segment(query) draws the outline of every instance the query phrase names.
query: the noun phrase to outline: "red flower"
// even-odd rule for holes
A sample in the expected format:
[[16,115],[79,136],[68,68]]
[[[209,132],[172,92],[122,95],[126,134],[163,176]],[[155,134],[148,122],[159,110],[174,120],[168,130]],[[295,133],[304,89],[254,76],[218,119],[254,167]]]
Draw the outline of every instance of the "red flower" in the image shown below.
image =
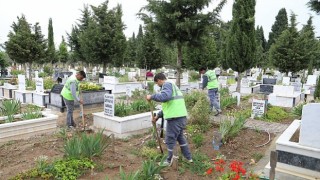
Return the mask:
[[214,168],[211,168],[207,170],[206,173],[208,175],[212,173],[213,169]]
[[219,165],[217,165],[216,167],[215,165],[215,170],[218,172],[223,172],[224,171],[224,167]]
[[234,178],[231,179],[233,180],[239,180],[240,178],[239,174],[236,174]]

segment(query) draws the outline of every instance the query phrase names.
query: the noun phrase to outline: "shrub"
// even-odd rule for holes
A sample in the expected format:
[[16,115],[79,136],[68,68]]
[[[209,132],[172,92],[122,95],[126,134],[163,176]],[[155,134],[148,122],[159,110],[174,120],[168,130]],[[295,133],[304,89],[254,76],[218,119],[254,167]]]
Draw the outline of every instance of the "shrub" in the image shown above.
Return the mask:
[[146,142],[146,146],[150,148],[156,148],[157,147],[157,143],[155,139],[152,139]]
[[22,113],[22,119],[27,120],[41,118],[42,116],[42,114],[40,109],[38,110],[36,110],[28,109],[26,112]]
[[268,110],[264,118],[266,120],[270,122],[276,122],[289,117],[289,115],[283,108],[274,106],[271,106]]
[[53,74],[53,68],[49,66],[44,66],[43,68],[43,72],[50,76],[51,75]]
[[147,83],[148,87],[148,91],[150,94],[154,93],[154,84],[156,83],[152,82],[149,82]]
[[221,88],[219,91],[220,97],[230,96],[229,95],[229,89],[227,88]]
[[120,76],[118,79],[120,83],[123,82],[129,82],[129,78],[128,75],[122,75],[124,76]]
[[207,96],[204,92],[198,91],[194,90],[196,91],[192,91],[189,93],[184,95],[184,98],[187,109],[189,110],[194,107],[194,106],[201,96],[202,97],[207,97]]
[[318,76],[317,80],[316,87],[314,94],[314,99],[319,99],[320,97],[320,79]]
[[199,73],[194,71],[192,71],[188,74],[190,75],[189,80],[190,82],[194,82],[199,81],[200,77],[201,77]]
[[5,121],[6,123],[11,122],[14,120],[14,115],[18,113],[19,112],[21,108],[21,104],[20,101],[16,100],[5,100],[3,101],[2,102],[2,106],[1,104],[0,110],[2,115],[7,116],[7,119]]
[[227,80],[227,84],[229,85],[237,83],[236,82],[236,80],[232,78],[228,79]]
[[[138,179],[151,180],[155,179],[156,176],[160,174],[161,170],[165,168],[164,166],[159,166],[156,164],[156,160],[155,160],[149,159],[151,160],[144,161],[142,167],[141,173],[140,174],[140,178]],[[164,161],[165,157],[165,155],[162,159],[162,163]]]
[[231,108],[232,106],[237,104],[237,97],[233,97],[229,96],[230,97],[222,96],[220,98],[221,103],[220,101],[220,107],[222,110],[227,108]]
[[200,175],[203,175],[204,172],[212,166],[210,162],[210,158],[205,154],[203,154],[199,152],[195,152],[193,155],[192,160],[193,158],[193,163],[183,163],[182,166],[184,168],[189,169],[192,173]]
[[38,77],[43,78],[48,76],[48,74],[44,72],[40,72],[38,75]]
[[46,78],[43,80],[44,85],[44,89],[52,89],[53,85],[54,87],[55,81],[50,77]]
[[156,159],[158,157],[159,153],[157,149],[156,148],[152,148],[144,146],[144,148],[143,146],[140,152],[140,155],[143,157],[145,157],[149,159]]
[[220,123],[219,131],[221,135],[223,143],[225,143],[231,139],[237,136],[239,132],[243,129],[246,119],[245,117],[240,115],[241,116],[235,117],[234,123],[231,123],[231,120],[225,120]]
[[191,124],[196,124],[201,126],[202,125],[208,125],[209,123],[210,108],[209,102],[206,96],[200,96],[198,100],[192,109],[190,113],[190,120]]
[[300,118],[302,115],[303,105],[304,107],[305,103],[301,103],[303,104],[300,104],[294,107],[291,112],[292,115]]
[[124,116],[128,116],[131,110],[131,109],[130,105],[128,105],[123,102],[119,103],[116,103],[115,106],[115,116],[124,117]]
[[87,82],[81,82],[80,87],[81,90],[84,91],[96,91],[102,89],[101,85],[95,84],[97,83]]

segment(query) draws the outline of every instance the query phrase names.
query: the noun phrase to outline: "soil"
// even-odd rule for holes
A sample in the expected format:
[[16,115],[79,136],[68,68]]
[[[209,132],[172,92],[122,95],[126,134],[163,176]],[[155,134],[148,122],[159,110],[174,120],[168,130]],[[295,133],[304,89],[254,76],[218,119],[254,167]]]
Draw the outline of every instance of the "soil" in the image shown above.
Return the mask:
[[[20,172],[26,171],[35,167],[35,159],[41,155],[48,156],[48,160],[51,161],[63,157],[63,139],[59,136],[58,129],[56,133],[38,136],[25,140],[10,141],[0,146],[0,179],[7,179],[16,175]],[[252,168],[255,166],[249,164],[254,160],[256,163],[264,154],[269,145],[258,147],[257,146],[266,143],[268,140],[268,134],[254,130],[245,129],[241,131],[239,135],[231,141],[221,147],[219,151],[213,149],[212,144],[212,136],[217,127],[212,127],[205,135],[204,143],[200,148],[196,149],[189,138],[191,153],[198,151],[207,155],[211,159],[215,158],[219,153],[225,155],[227,161],[236,160],[244,162],[245,167]],[[101,157],[94,159],[97,165],[97,167],[93,170],[88,172],[78,179],[104,179],[108,176],[109,179],[118,179],[120,166],[122,167],[125,172],[135,171],[139,169],[145,159],[137,155],[137,153],[141,147],[142,141],[145,137],[149,136],[149,134],[145,134],[141,136],[136,136],[128,140],[115,139],[114,146],[110,146]],[[213,176],[209,177],[199,176],[188,171],[181,174],[173,168],[166,168],[161,175],[164,179],[212,179]],[[90,115],[85,116],[88,125],[92,124],[92,116]],[[59,126],[63,126],[65,119],[64,115],[59,118]],[[76,121],[80,124],[81,118],[77,117]],[[165,152],[166,152],[165,144],[161,144]],[[272,134],[272,139],[275,137]],[[82,128],[80,125],[78,129]]]

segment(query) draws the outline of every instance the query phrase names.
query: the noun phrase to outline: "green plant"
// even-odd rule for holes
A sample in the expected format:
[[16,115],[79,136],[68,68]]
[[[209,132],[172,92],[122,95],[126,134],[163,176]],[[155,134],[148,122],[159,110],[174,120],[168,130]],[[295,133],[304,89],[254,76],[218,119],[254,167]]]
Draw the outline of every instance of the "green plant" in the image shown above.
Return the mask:
[[200,96],[198,100],[194,106],[191,110],[190,115],[190,120],[191,124],[196,124],[201,126],[202,125],[208,125],[209,123],[210,106],[207,97],[203,96]]
[[253,156],[253,160],[254,158],[255,162],[257,162],[262,158],[263,158],[264,155],[260,153],[254,153]]
[[26,73],[22,70],[17,70],[15,69],[11,71],[11,74],[14,76],[16,76],[20,74],[24,74]]
[[227,108],[231,108],[233,106],[237,104],[237,98],[235,97],[230,97],[232,96],[227,97],[225,96],[221,96],[220,99],[221,103],[220,101],[220,107],[222,110]]
[[[153,180],[156,176],[160,174],[161,170],[165,168],[166,167],[156,165],[156,160],[149,159],[149,160],[144,161],[142,165],[142,169],[140,175],[140,179],[147,180]],[[162,159],[162,163],[166,157],[164,156]]]
[[2,106],[1,104],[0,110],[2,114],[2,115],[7,116],[7,119],[5,121],[6,123],[11,122],[14,120],[14,115],[18,113],[20,111],[21,105],[20,101],[16,100],[5,100],[3,101],[2,102]]
[[206,94],[200,91],[194,90],[189,93],[184,95],[184,98],[187,109],[190,110],[192,109],[200,97],[206,97]]
[[149,82],[147,83],[148,87],[148,91],[150,94],[154,93],[154,84],[156,83],[152,82]]
[[53,69],[49,66],[44,66],[43,68],[43,72],[50,76],[51,75],[53,74]]
[[220,97],[230,96],[229,95],[229,89],[227,88],[221,88],[219,91]]
[[199,81],[200,77],[200,74],[198,72],[192,71],[190,72],[189,73],[189,81],[191,82],[195,82]]
[[105,137],[103,134],[103,130],[95,134],[90,134],[82,133],[81,137],[79,137],[75,136],[68,140],[66,142],[64,147],[65,155],[70,158],[80,159],[81,158],[91,158],[95,156],[100,156],[103,152],[109,145],[109,137]]
[[43,78],[48,76],[49,75],[45,72],[39,72],[38,77]]
[[121,165],[120,168],[120,179],[123,180],[135,180],[139,179],[140,173],[140,171],[139,170],[135,172],[131,172],[127,174],[123,171]]
[[115,116],[117,116],[121,117],[128,116],[131,110],[131,109],[130,105],[128,105],[123,102],[119,103],[116,103],[114,108],[115,110]]
[[35,90],[36,89],[36,85],[35,81],[28,79],[26,79],[26,87],[30,90]]
[[118,79],[120,83],[123,82],[129,82],[129,78],[128,75],[122,75],[124,76],[120,76]]
[[83,91],[96,91],[101,89],[102,88],[101,85],[95,84],[97,83],[87,82],[81,82],[80,85],[80,89]]
[[43,83],[44,89],[52,89],[53,85],[54,87],[55,81],[50,77],[46,77],[48,78],[44,78]]
[[182,167],[186,169],[189,169],[192,173],[200,175],[203,175],[203,171],[204,172],[212,166],[210,162],[210,158],[205,154],[203,154],[199,152],[195,152],[193,155],[192,160],[193,158],[193,163],[190,163],[186,162],[182,163]]
[[145,145],[150,148],[156,148],[157,147],[157,143],[155,139],[150,139],[152,140],[147,141]]
[[140,152],[140,155],[149,159],[153,159],[157,158],[157,157],[159,153],[157,149],[156,148],[152,148],[144,146],[144,148],[143,146]]
[[232,120],[225,120],[220,123],[219,131],[221,135],[223,143],[225,143],[231,139],[238,135],[238,134],[244,126],[246,119],[244,116],[239,115],[238,117],[235,117],[235,119],[232,124],[231,121]]
[[269,107],[267,112],[263,118],[264,119],[270,122],[277,122],[281,120],[285,119],[289,117],[289,115],[283,108],[275,106],[270,106],[272,107]]
[[319,77],[317,78],[316,87],[314,93],[314,99],[319,99],[320,97],[320,78]]
[[192,137],[192,141],[195,145],[196,148],[198,148],[202,146],[204,139],[204,138],[203,134],[199,134],[201,133],[197,134],[194,134]]
[[42,114],[40,110],[35,110],[37,111],[33,110],[30,110],[30,109],[26,111],[27,112],[22,113],[22,119],[25,120],[36,119],[42,117]]
[[228,80],[227,78],[227,84],[229,85],[237,83],[236,82],[236,80],[232,78],[232,80],[230,77]]
[[292,115],[297,117],[301,117],[302,115],[303,105],[304,107],[305,103],[301,103],[303,104],[300,104],[294,107],[291,112]]
[[134,89],[136,90],[132,91],[132,96],[130,97],[134,100],[143,99],[145,99],[146,94],[147,96],[147,91],[143,90],[142,91],[138,89]]

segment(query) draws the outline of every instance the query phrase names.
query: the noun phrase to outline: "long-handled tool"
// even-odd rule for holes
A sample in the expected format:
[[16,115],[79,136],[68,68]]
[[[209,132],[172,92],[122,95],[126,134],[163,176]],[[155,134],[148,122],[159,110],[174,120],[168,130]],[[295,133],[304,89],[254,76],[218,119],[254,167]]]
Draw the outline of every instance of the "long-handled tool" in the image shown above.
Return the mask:
[[[80,115],[82,119],[83,129],[84,132],[85,130],[85,126],[84,111],[83,104],[80,103],[80,112],[81,110]],[[84,101],[83,100],[82,91],[80,89],[80,100]]]
[[158,134],[158,132],[156,126],[156,122],[153,121],[154,117],[153,111],[153,107],[151,103],[151,101],[149,101],[150,108],[152,120],[153,127],[156,134],[156,139],[157,137],[158,144],[160,148],[161,153],[163,154],[163,150],[161,144],[160,138]]

